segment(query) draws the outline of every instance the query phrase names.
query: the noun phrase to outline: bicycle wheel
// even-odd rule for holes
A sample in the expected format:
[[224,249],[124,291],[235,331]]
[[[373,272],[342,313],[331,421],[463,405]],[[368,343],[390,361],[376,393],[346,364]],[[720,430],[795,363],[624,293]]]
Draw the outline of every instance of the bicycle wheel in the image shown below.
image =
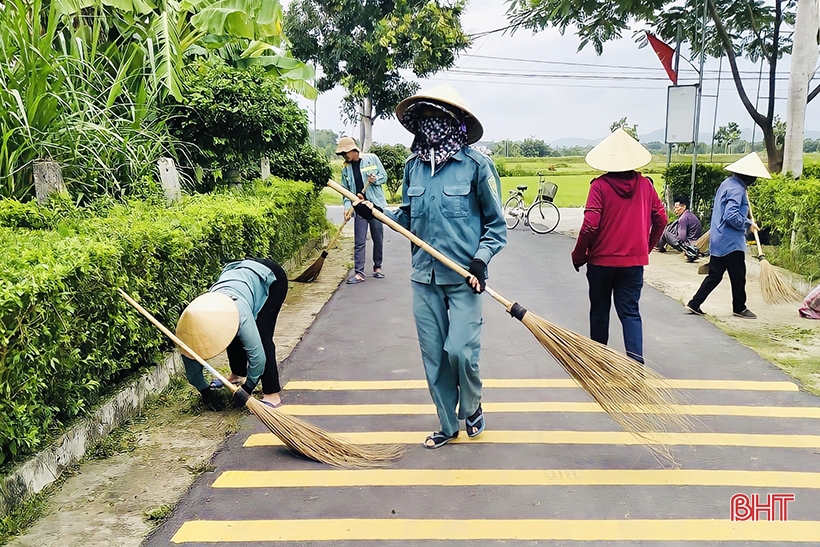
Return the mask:
[[557,226],[560,220],[560,213],[557,207],[551,201],[543,200],[539,200],[532,204],[527,211],[527,222],[532,230],[536,233],[541,234],[546,234],[553,231]]
[[506,225],[509,230],[513,229],[517,226],[524,214],[524,204],[523,200],[520,196],[514,195],[507,200],[504,206],[504,216]]

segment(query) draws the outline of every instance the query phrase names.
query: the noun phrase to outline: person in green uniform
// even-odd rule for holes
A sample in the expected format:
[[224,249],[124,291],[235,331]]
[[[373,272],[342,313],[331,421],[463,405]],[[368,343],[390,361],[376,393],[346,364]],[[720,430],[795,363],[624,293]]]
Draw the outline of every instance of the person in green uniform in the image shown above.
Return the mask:
[[[231,372],[228,380],[238,385],[248,394],[252,393],[261,379],[263,403],[275,408],[281,406],[280,387],[273,337],[277,319],[288,290],[287,275],[280,265],[268,259],[248,258],[225,265],[217,281],[208,291],[195,299],[185,308],[177,323],[176,336],[203,359],[209,359],[226,350]],[[180,348],[188,382],[199,391],[205,406],[215,410],[222,409],[222,400],[217,393],[222,384],[216,379],[210,383],[204,378],[201,364]]]
[[[396,110],[397,118],[415,137],[405,167],[402,190],[403,202],[397,211],[385,212],[397,222],[467,269],[471,274],[466,280],[420,248],[413,246],[411,282],[413,298],[413,310],[427,383],[438,414],[440,429],[427,437],[423,446],[433,449],[441,447],[459,434],[459,419],[465,420],[467,436],[474,437],[484,430],[485,418],[481,408],[482,384],[479,371],[480,341],[482,318],[482,298],[489,261],[506,245],[506,229],[500,199],[500,178],[491,159],[468,146],[481,138],[484,129],[452,86],[445,85],[410,97],[399,103]],[[367,214],[373,204],[365,201],[354,208]]]

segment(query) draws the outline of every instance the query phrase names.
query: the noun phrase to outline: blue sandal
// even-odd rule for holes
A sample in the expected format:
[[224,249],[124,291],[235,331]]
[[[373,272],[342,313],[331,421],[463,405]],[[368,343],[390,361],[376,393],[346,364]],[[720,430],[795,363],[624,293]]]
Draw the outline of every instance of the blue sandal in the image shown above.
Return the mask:
[[[481,404],[479,404],[478,408],[474,414],[465,420],[465,423],[468,437],[475,437],[484,431],[485,425]],[[477,431],[472,431],[474,427]]]
[[[424,444],[425,448],[432,449],[436,449],[446,444],[451,440],[456,438],[458,435],[458,430],[450,436],[441,431],[438,431],[433,433],[427,437]],[[427,444],[432,441],[433,444]]]

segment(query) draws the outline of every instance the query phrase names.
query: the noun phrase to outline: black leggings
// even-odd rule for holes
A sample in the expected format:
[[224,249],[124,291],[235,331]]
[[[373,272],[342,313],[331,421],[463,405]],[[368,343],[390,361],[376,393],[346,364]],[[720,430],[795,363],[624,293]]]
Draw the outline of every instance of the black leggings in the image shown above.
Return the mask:
[[[255,258],[252,259],[270,268],[276,278],[270,287],[268,297],[256,318],[256,323],[265,352],[266,360],[264,371],[261,377],[262,390],[263,394],[277,393],[281,391],[276,358],[276,350],[273,337],[278,315],[286,298],[288,287],[287,275],[281,266],[270,260]],[[243,377],[247,375],[247,355],[241,342],[237,336],[227,348],[227,354],[231,370],[234,375]]]

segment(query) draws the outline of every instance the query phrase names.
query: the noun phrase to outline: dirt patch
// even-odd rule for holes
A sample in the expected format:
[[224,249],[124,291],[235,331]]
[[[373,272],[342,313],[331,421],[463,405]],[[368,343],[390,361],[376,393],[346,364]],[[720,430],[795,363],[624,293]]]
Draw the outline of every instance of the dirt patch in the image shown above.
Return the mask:
[[[758,320],[743,319],[732,316],[731,297],[731,287],[727,275],[701,307],[707,318],[722,330],[799,380],[807,390],[820,395],[820,322],[800,317],[798,311],[799,303],[771,305],[764,303],[760,288],[760,267],[757,259],[747,256],[747,307],[757,314]],[[694,295],[705,277],[696,272],[705,259],[700,259],[694,264],[687,263],[682,255],[673,252],[661,253],[653,252],[650,257],[650,264],[645,270],[645,282],[684,304]],[[797,281],[803,294],[808,293],[810,287]]]
[[[8,543],[10,547],[57,547],[80,545],[84,547],[136,547],[171,511],[199,474],[211,471],[210,461],[227,436],[237,430],[246,411],[232,410],[217,413],[204,411],[199,404],[199,396],[179,377],[165,392],[151,401],[141,415],[118,430],[90,452],[89,456],[50,495],[41,511],[43,515],[22,534]],[[278,360],[284,361],[301,339],[315,317],[349,271],[352,253],[352,226],[346,228],[338,249],[329,253],[318,279],[312,284],[291,283],[287,299],[280,314],[275,335]],[[228,370],[224,354],[211,361],[218,369]],[[294,278],[299,272],[290,272]]]

